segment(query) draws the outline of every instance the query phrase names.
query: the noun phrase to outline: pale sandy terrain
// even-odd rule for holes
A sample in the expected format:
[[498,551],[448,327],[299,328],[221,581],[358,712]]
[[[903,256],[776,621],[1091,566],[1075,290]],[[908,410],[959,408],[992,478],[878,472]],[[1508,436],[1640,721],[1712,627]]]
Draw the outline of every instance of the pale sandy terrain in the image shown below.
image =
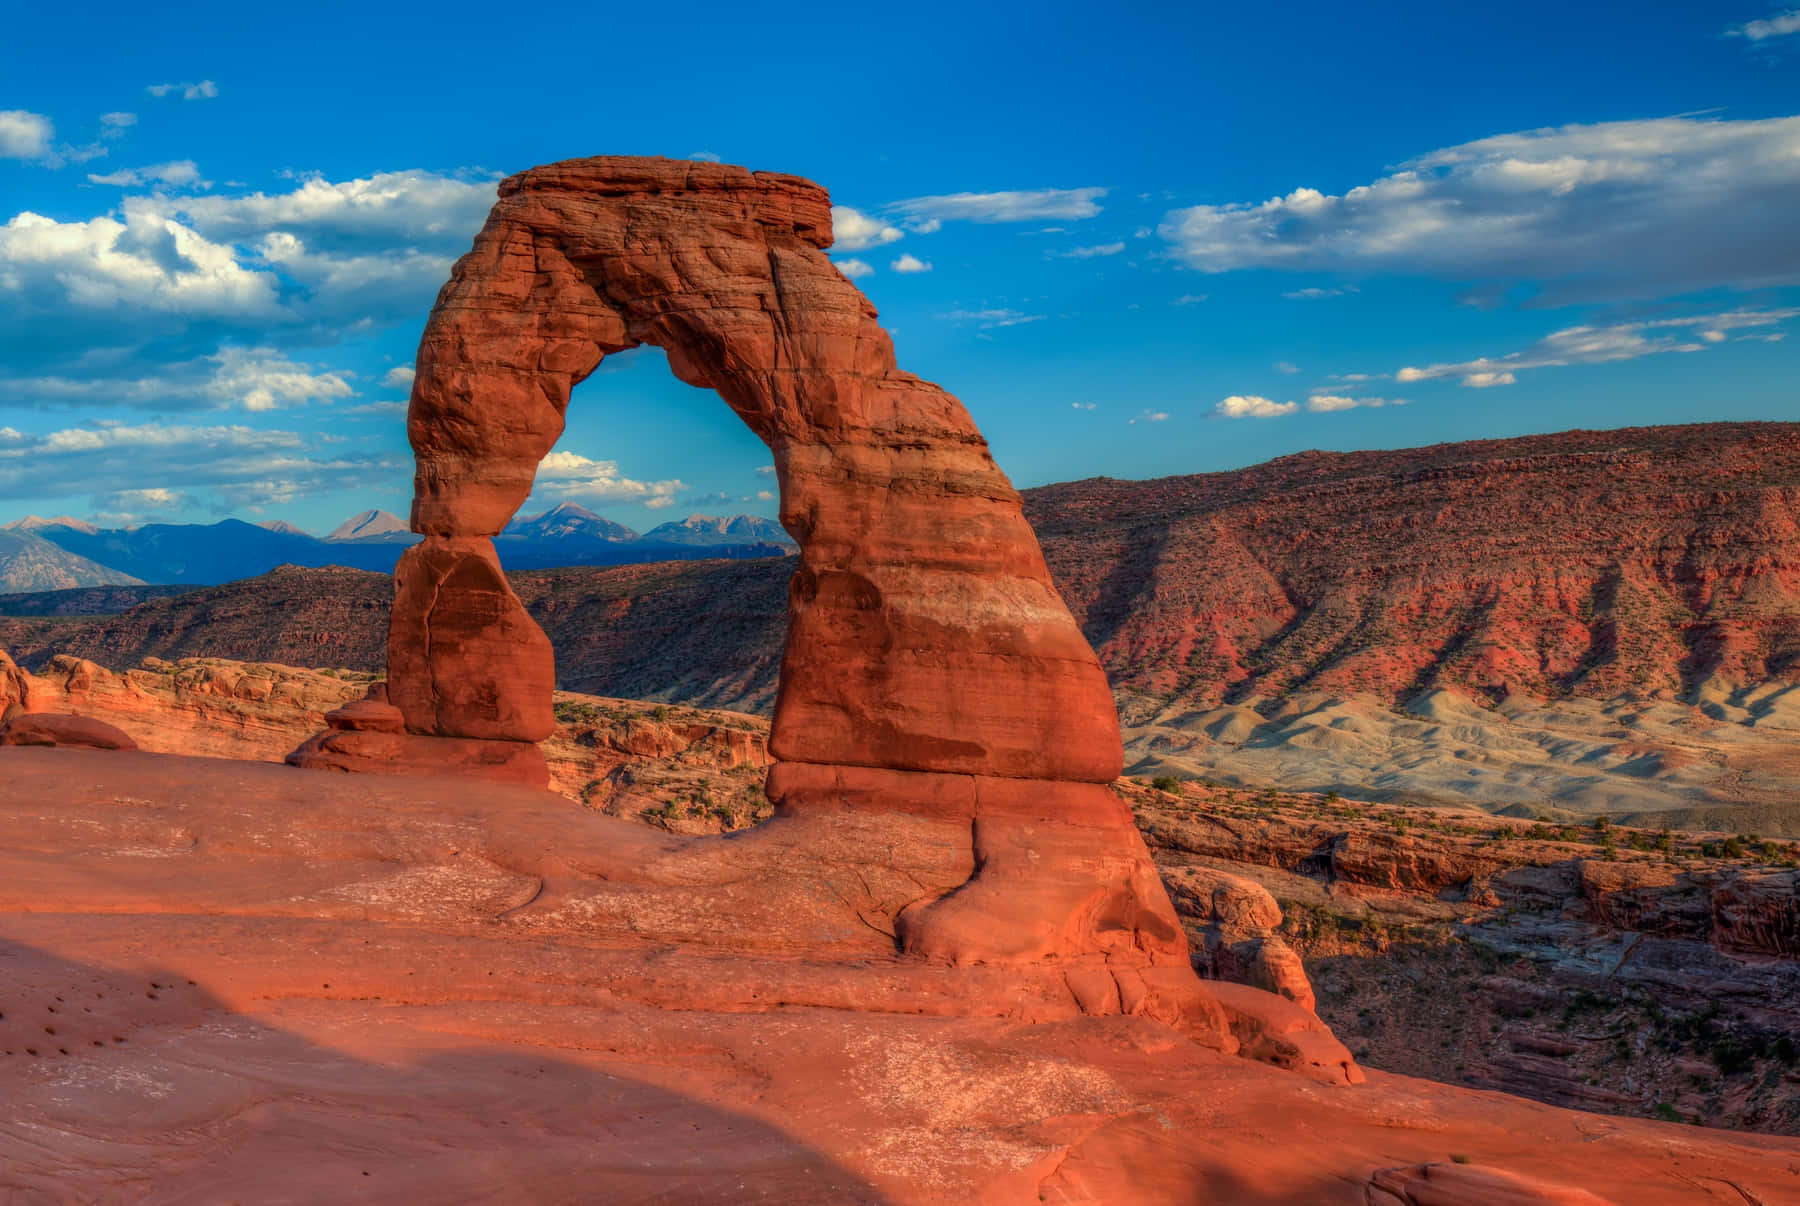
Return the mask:
[[1514,815],[1599,816],[1692,828],[1714,827],[1800,837],[1800,687],[1767,683],[1749,690],[1702,686],[1691,702],[1567,699],[1549,702],[1516,695],[1491,708],[1450,690],[1437,690],[1397,709],[1367,695],[1301,695],[1271,705],[1258,700],[1201,711],[1168,710],[1126,729],[1127,773],[1137,776],[1169,774],[1232,785],[1339,793],[1361,799],[1469,804]]

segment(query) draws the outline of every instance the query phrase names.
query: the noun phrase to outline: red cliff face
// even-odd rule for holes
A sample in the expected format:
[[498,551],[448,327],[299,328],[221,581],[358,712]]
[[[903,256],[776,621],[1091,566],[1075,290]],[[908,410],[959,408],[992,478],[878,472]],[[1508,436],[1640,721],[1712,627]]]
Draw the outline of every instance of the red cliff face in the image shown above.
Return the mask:
[[1240,471],[1138,482],[1096,479],[1029,490],[1024,499],[1058,585],[1117,686],[1199,704],[1303,690],[1373,692],[1397,698],[1442,685],[1505,694],[1672,697],[1710,679],[1727,686],[1800,677],[1800,425],[1717,424],[1548,435],[1389,452],[1299,454]]

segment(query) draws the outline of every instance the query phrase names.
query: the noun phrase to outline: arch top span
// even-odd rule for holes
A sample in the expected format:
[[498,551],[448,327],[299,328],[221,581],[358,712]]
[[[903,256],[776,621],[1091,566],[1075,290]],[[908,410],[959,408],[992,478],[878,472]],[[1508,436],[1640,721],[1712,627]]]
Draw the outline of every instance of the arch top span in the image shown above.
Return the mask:
[[[605,157],[547,165],[505,180],[488,220],[440,293],[421,342],[407,428],[417,461],[412,526],[427,539],[402,562],[390,646],[390,692],[412,731],[445,736],[536,741],[549,733],[549,648],[507,590],[489,543],[529,495],[537,466],[562,433],[570,392],[606,355],[647,343],[662,347],[680,379],[715,391],[771,449],[780,488],[780,520],[800,546],[770,750],[781,762],[1096,783],[1112,780],[1122,766],[1116,713],[1101,667],[1055,590],[1015,492],[965,408],[947,392],[900,369],[871,302],[830,262],[830,200],[823,188],[795,177],[701,162]],[[487,618],[481,643],[467,628],[475,613]]]

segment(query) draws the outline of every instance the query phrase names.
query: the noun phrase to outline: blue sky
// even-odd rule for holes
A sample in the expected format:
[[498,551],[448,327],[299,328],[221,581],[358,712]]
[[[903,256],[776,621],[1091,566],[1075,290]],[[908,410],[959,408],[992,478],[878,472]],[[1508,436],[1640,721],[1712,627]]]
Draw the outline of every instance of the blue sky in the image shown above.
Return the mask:
[[[318,531],[367,506],[404,512],[411,490],[402,416],[407,372],[431,297],[485,215],[497,176],[561,158],[602,153],[708,157],[817,179],[838,204],[835,258],[877,304],[905,367],[958,394],[1019,486],[1097,475],[1143,477],[1229,468],[1308,448],[1371,448],[1635,423],[1800,417],[1800,9],[1715,0],[1684,5],[1511,3],[1503,12],[1449,12],[1440,4],[1234,6],[998,4],[843,10],[685,4],[670,19],[616,18],[597,6],[314,6],[258,12],[240,4],[22,10],[0,52],[0,521],[34,511],[123,523],[283,518]],[[571,498],[640,530],[693,511],[774,514],[766,453],[719,401],[674,381],[654,349],[614,358],[575,392],[568,433],[541,475],[533,509]]]

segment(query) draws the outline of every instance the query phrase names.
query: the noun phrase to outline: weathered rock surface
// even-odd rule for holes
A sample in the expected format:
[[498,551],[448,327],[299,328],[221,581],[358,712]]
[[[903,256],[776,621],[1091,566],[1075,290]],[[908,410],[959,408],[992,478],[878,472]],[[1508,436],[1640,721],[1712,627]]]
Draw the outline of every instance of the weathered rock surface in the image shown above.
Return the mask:
[[[1520,1094],[1574,1108],[1800,1134],[1800,965],[1793,952],[1800,845],[1724,835],[1544,824],[1456,810],[1401,807],[1189,785],[1181,797],[1124,785],[1206,971],[1256,981],[1204,960],[1214,923],[1185,885],[1213,882],[1220,874],[1257,880],[1280,904],[1280,937],[1304,959],[1319,1015],[1368,1066]],[[1253,921],[1269,920],[1265,905],[1250,911]]]
[[1194,1044],[1152,1016],[1086,1016],[1047,968],[954,968],[905,958],[859,917],[879,895],[915,893],[883,853],[936,832],[924,818],[890,813],[838,848],[823,849],[796,816],[729,838],[682,839],[594,814],[548,793],[470,780],[312,774],[246,762],[50,749],[0,749],[0,1197],[94,1202],[156,1193],[169,1199],[264,1200],[272,1185],[301,1200],[713,1202],[871,1203],[1369,1204],[1378,1176],[1468,1159],[1452,1188],[1491,1187],[1477,1172],[1648,1206],[1792,1201],[1800,1190],[1800,1151],[1792,1141],[1582,1114],[1375,1072],[1356,1087],[1326,1084]]
[[[801,547],[788,592],[788,630],[769,746],[776,760],[766,788],[785,830],[835,848],[877,818],[907,817],[938,834],[909,848],[918,892],[882,902],[865,921],[911,956],[954,964],[1100,961],[1119,984],[1113,996],[1069,989],[1087,1005],[1190,1016],[1221,1045],[1230,1042],[1188,968],[1184,937],[1128,813],[1105,787],[1122,767],[1116,713],[1100,665],[1057,594],[1017,496],[963,406],[942,390],[900,370],[872,306],[822,252],[831,243],[829,197],[799,178],[689,161],[599,158],[547,165],[504,181],[489,219],[439,295],[422,337],[407,424],[416,464],[412,527],[425,538],[402,558],[389,630],[388,697],[420,738],[524,744],[551,734],[551,647],[503,576],[492,543],[530,493],[537,467],[562,433],[570,391],[609,355],[648,343],[662,347],[680,379],[716,392],[772,450],[783,523]],[[333,759],[420,764],[399,735],[328,733],[298,760]]]
[[102,750],[134,750],[138,748],[130,737],[115,727],[89,717],[55,713],[30,713],[16,715],[0,727],[0,746],[42,746]]

